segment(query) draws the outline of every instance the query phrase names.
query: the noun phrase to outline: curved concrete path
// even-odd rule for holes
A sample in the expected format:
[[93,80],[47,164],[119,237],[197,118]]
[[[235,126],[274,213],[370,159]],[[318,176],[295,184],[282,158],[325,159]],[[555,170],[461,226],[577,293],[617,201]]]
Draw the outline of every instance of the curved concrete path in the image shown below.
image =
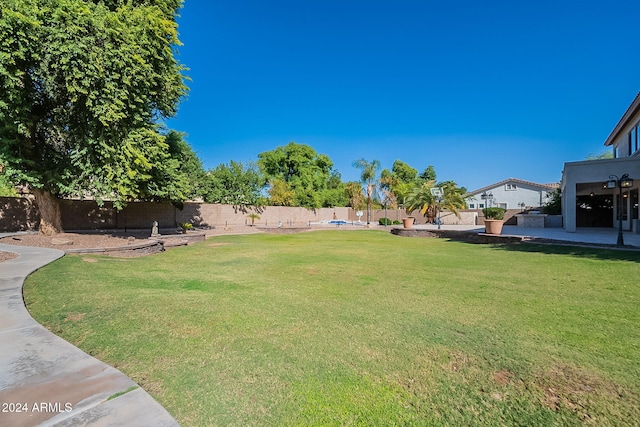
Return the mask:
[[24,304],[22,293],[23,282],[28,275],[39,268],[63,256],[64,252],[57,250],[0,244],[0,251],[17,253],[19,257],[0,263],[0,426],[178,426],[177,422],[160,404],[128,377],[116,369],[92,357],[45,329],[30,316]]

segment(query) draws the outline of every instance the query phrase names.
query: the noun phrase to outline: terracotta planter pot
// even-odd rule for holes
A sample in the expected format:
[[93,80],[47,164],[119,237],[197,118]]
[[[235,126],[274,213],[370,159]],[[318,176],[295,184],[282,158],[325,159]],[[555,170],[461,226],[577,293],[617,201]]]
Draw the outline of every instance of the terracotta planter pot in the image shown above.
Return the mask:
[[488,234],[492,234],[497,235],[501,234],[503,226],[504,220],[494,220],[486,219],[484,220],[485,226],[485,233]]
[[414,218],[404,218],[402,219],[403,225],[403,227],[407,229],[412,228],[414,222]]

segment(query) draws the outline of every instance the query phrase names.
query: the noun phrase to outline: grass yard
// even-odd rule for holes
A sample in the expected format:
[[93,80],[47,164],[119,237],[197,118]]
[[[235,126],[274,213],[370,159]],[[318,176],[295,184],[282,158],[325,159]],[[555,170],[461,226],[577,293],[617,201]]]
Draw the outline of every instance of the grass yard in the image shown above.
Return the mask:
[[25,284],[25,299],[31,314],[48,328],[89,353],[123,371],[153,395],[184,426],[310,425],[543,426],[637,426],[640,416],[640,253],[535,245],[491,246],[441,240],[397,237],[381,231],[328,231],[283,235],[220,236],[199,244],[144,258],[122,259],[92,255],[68,256],[34,273]]

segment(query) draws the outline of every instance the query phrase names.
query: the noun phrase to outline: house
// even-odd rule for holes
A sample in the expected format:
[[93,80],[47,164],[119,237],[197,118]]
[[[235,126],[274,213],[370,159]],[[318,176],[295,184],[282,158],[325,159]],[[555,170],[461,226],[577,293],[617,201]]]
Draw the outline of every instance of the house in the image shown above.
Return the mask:
[[638,94],[603,144],[612,149],[614,158],[610,159],[572,162],[565,163],[561,182],[563,222],[567,232],[575,232],[577,227],[617,227],[621,218],[622,229],[640,233],[638,197],[638,191],[640,180],[640,92]]
[[468,209],[481,209],[487,207],[501,207],[507,209],[524,209],[540,207],[548,202],[552,193],[558,186],[558,184],[541,184],[514,178],[507,179],[478,189],[470,192],[465,195],[465,201]]

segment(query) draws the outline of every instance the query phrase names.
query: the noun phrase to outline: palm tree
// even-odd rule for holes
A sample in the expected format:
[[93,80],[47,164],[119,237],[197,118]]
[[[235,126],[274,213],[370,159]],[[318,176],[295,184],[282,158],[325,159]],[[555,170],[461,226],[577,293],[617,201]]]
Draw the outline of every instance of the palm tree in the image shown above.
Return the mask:
[[406,210],[410,213],[419,208],[421,214],[427,218],[427,222],[431,223],[437,218],[439,213],[442,209],[446,209],[450,211],[460,218],[459,209],[463,209],[465,206],[462,190],[452,181],[447,181],[437,186],[443,188],[443,196],[439,199],[433,195],[431,190],[436,187],[434,181],[426,181],[420,185],[416,186],[408,196]]
[[373,160],[370,162],[362,158],[353,162],[353,166],[361,169],[361,182],[367,185],[367,224],[370,224],[373,197],[377,175],[381,165],[379,160]]
[[255,213],[252,213],[246,216],[251,219],[251,226],[254,226],[255,224],[255,220],[258,219],[259,221],[260,217],[259,215]]

